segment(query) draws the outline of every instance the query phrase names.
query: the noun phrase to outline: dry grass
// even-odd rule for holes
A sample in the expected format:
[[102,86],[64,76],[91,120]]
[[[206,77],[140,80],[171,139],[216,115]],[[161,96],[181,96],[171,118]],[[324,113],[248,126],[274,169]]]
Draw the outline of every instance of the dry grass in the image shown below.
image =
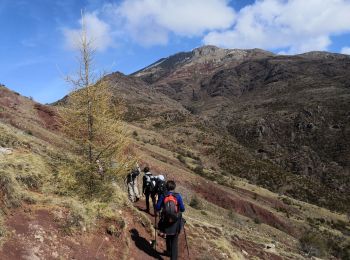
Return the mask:
[[[36,204],[49,209],[54,212],[64,208],[67,215],[60,220],[62,229],[69,235],[77,231],[94,229],[98,221],[102,220],[115,222],[123,226],[124,220],[123,212],[126,207],[131,208],[125,193],[119,187],[117,182],[113,187],[108,201],[102,201],[98,198],[93,198],[89,200],[81,200],[75,191],[71,189],[74,185],[74,179],[66,166],[70,164],[75,158],[68,150],[64,151],[41,140],[36,137],[23,132],[10,126],[0,123],[0,146],[11,148],[13,152],[8,155],[0,155],[0,169],[1,203],[9,208],[16,207],[23,203],[30,204]],[[2,216],[0,213],[0,240],[6,233],[6,228],[2,221]]]

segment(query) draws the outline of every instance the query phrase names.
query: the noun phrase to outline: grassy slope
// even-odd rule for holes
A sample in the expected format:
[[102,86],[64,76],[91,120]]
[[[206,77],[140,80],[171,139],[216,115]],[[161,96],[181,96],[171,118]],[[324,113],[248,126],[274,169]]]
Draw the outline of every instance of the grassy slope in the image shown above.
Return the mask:
[[[284,258],[298,258],[302,257],[299,240],[307,230],[327,231],[331,233],[323,236],[344,242],[349,240],[348,226],[346,216],[306,203],[273,193],[267,190],[249,183],[244,179],[228,177],[222,181],[230,184],[231,189],[207,180],[216,175],[215,170],[211,169],[200,172],[201,176],[193,172],[193,162],[198,163],[192,158],[194,153],[201,156],[201,163],[205,165],[210,164],[210,159],[191,147],[185,147],[174,142],[172,148],[169,144],[170,132],[166,138],[156,132],[143,129],[134,126],[130,126],[134,134],[134,138],[142,161],[146,162],[152,166],[155,172],[164,173],[170,178],[177,180],[180,185],[179,190],[184,194],[186,205],[191,204],[194,197],[198,198],[200,206],[190,207],[186,214],[190,226],[193,233],[191,237],[192,244],[202,244],[203,255],[210,253],[210,248],[215,248],[220,252],[225,252],[229,255],[244,250],[251,254],[267,259],[274,256],[268,254],[273,253]],[[264,246],[272,242],[276,244],[276,252],[270,250],[264,250]],[[218,194],[227,199],[223,203],[210,199]],[[341,223],[347,227],[343,229],[333,223]],[[278,220],[286,226],[273,225]],[[182,159],[178,160],[181,153]],[[332,251],[328,247],[326,251]],[[204,187],[202,190],[197,187]]]

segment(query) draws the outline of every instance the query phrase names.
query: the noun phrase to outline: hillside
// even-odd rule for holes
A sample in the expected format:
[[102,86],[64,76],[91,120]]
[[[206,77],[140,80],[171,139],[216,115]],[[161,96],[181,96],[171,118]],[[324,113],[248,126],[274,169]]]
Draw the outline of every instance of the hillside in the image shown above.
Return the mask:
[[[114,73],[106,77],[116,96],[123,97],[127,110],[123,118],[132,140],[132,149],[143,165],[149,165],[154,174],[164,173],[170,179],[175,179],[186,204],[187,234],[192,259],[306,259],[313,255],[326,259],[345,259],[349,257],[350,229],[348,218],[341,212],[348,209],[347,194],[349,187],[348,150],[349,127],[348,123],[349,75],[345,72],[349,66],[349,57],[320,53],[313,53],[300,56],[277,56],[261,50],[224,50],[210,46],[164,59],[130,76]],[[133,206],[127,200],[123,180],[117,182],[112,203],[82,200],[77,194],[65,188],[70,181],[66,166],[75,155],[67,150],[67,141],[58,130],[56,106],[44,106],[0,86],[0,147],[7,148],[0,151],[1,220],[0,225],[0,259],[151,259],[168,259],[153,250],[148,242],[154,237],[153,217],[145,213],[143,200]],[[180,239],[180,259],[187,259],[183,233]],[[158,252],[164,250],[164,241],[159,237]],[[337,212],[313,204],[335,208]],[[310,166],[313,172],[304,172],[305,168]],[[322,163],[324,171],[317,170]],[[322,108],[314,111],[316,104]],[[298,166],[293,170],[293,161]]]
[[[350,108],[350,56],[321,52],[314,52],[293,56],[280,56],[260,50],[226,50],[211,46],[205,46],[186,53],[180,53],[161,60],[133,74],[128,80],[143,80],[138,89],[152,89],[152,100],[143,107],[148,110],[142,118],[129,116],[127,121],[143,124],[149,129],[162,133],[167,137],[170,132],[174,137],[171,143],[180,143],[195,149],[201,154],[211,154],[211,158],[205,168],[209,169],[214,166],[219,166],[216,172],[242,177],[271,190],[322,206],[345,212],[349,210],[348,195],[350,191],[350,146],[349,114]],[[127,99],[129,105],[140,104],[132,93]],[[126,89],[112,82],[113,87],[122,94]],[[152,102],[162,102],[169,110],[160,109]],[[113,78],[121,84],[124,80],[111,74],[108,79]],[[160,97],[161,93],[172,100]],[[225,144],[220,143],[225,138]]]

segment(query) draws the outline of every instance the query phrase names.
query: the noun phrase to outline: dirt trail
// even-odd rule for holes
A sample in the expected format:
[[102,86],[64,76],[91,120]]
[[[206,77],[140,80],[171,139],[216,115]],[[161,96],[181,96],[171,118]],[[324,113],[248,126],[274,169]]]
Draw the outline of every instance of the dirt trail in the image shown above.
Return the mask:
[[[67,259],[92,259],[96,260],[113,259],[147,260],[160,259],[170,259],[161,254],[165,249],[165,242],[163,238],[157,236],[157,251],[155,251],[151,243],[154,238],[154,234],[149,233],[146,226],[139,217],[134,215],[131,210],[125,210],[123,213],[127,223],[126,228],[119,237],[111,236],[106,233],[106,229],[110,223],[101,221],[97,223],[96,228],[88,232],[83,232],[65,233],[64,229],[61,221],[66,219],[66,212],[64,208],[54,207],[48,207],[36,205],[24,205],[8,213],[5,222],[8,232],[7,238],[0,249],[0,259],[5,260],[16,259],[16,260]],[[141,211],[145,204],[144,201],[134,205]],[[182,238],[180,238],[179,249],[182,250]],[[151,221],[153,217],[145,212]],[[180,257],[179,259],[188,259]]]
[[106,234],[106,223],[100,222],[93,232],[81,232],[67,235],[61,225],[60,220],[66,217],[63,209],[59,208],[47,208],[43,206],[35,206],[23,205],[22,207],[15,210],[7,217],[6,224],[8,231],[8,236],[0,251],[0,259],[34,259],[32,260],[46,259],[112,259],[116,256],[123,255],[125,250],[125,234],[121,234],[119,238],[113,237]]

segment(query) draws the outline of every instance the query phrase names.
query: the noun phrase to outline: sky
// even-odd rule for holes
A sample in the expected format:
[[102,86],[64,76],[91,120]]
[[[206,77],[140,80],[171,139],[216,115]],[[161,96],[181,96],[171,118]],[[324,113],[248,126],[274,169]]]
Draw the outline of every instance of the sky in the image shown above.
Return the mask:
[[119,71],[129,74],[142,68],[161,58],[166,57],[181,51],[189,51],[197,47],[209,44],[224,48],[259,48],[286,55],[302,53],[310,51],[327,51],[339,53],[350,54],[350,0],[191,0],[0,0],[0,82],[9,88],[42,103],[54,102],[68,93],[72,88],[63,79],[68,75],[73,75],[78,68],[76,42],[81,28],[82,20],[81,11],[84,10],[84,18],[88,36],[93,42],[95,50],[95,68],[98,73]]

